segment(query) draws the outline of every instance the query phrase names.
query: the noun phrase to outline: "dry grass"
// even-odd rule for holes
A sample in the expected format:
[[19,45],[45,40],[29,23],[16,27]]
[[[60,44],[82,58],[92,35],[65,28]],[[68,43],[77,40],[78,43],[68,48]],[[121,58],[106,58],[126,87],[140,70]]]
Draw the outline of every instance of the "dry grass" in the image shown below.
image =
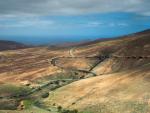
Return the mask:
[[[78,109],[84,113],[149,113],[150,101],[150,59],[121,59],[109,58],[95,67],[92,71],[99,76],[78,81],[70,84],[58,89],[50,94],[48,98],[44,100],[44,104],[49,107],[55,104],[57,106],[61,106],[68,109]],[[7,83],[12,83],[20,85],[25,82],[30,82],[33,87],[38,80],[42,84],[50,79],[74,77],[75,76],[65,75],[67,71],[67,73],[73,73],[70,71],[61,69],[56,66],[51,65],[47,60],[56,57],[68,57],[72,56],[69,53],[70,48],[59,50],[50,50],[45,47],[36,47],[32,48],[16,50],[0,52],[0,57],[3,59],[0,59],[0,84]],[[150,52],[150,48],[149,43],[150,43],[149,34],[144,35],[143,34],[139,35],[130,36],[125,38],[103,42],[97,42],[87,45],[76,47],[73,52],[74,56],[80,57],[81,56],[87,57],[88,56],[99,56],[103,50],[109,49],[114,52],[112,54],[128,56],[133,55],[137,56],[140,55],[144,55],[148,56]],[[66,68],[85,69],[89,70],[98,60],[91,60],[83,58],[79,59],[69,59],[59,59],[58,64]],[[47,111],[34,107],[28,110],[18,111],[0,111],[4,113],[6,112],[15,113],[28,113],[32,111],[38,113],[47,113]],[[4,96],[9,94],[4,92],[4,90],[0,89],[3,93]],[[8,88],[10,94],[15,91]],[[79,72],[72,72],[77,75],[81,76]],[[50,89],[45,89],[44,91],[48,92]],[[56,77],[49,77],[54,76]],[[14,102],[13,100],[10,101]]]
[[[150,100],[150,93],[149,95],[150,89],[149,90],[150,85],[150,81],[148,79],[150,76],[150,70],[149,72],[148,69],[144,71],[143,70],[131,71],[124,72],[111,74],[87,79],[75,82],[67,86],[61,88],[51,93],[48,99],[45,100],[45,104],[50,106],[54,103],[56,103],[56,105],[61,105],[66,108],[74,108],[81,109],[100,104],[104,104],[105,106],[105,102],[114,102],[111,100],[114,100],[123,103],[129,102],[129,103],[141,101],[139,102],[147,102],[147,104]],[[109,105],[114,109],[115,109],[111,104]],[[119,108],[119,103],[117,105]],[[118,113],[116,112],[111,112],[114,113]]]
[[36,47],[38,48],[32,48],[19,50],[7,51],[1,52],[0,55],[1,56],[4,58],[0,60],[0,77],[1,75],[0,83],[7,82],[11,82],[15,83],[17,80],[17,83],[19,83],[25,80],[33,80],[40,77],[52,74],[58,71],[59,71],[59,69],[50,65],[50,64],[48,61],[48,59],[50,59],[55,56],[59,56],[68,54],[63,51],[65,50],[55,51],[51,51],[46,48],[42,47],[44,48]]

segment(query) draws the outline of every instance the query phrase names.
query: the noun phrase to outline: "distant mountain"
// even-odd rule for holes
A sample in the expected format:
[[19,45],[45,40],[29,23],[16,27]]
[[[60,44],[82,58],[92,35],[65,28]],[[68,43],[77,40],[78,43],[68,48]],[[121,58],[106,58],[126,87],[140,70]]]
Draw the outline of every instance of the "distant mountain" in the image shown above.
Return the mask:
[[30,46],[24,45],[24,44],[13,41],[0,40],[0,51],[9,50],[21,49],[29,47]]

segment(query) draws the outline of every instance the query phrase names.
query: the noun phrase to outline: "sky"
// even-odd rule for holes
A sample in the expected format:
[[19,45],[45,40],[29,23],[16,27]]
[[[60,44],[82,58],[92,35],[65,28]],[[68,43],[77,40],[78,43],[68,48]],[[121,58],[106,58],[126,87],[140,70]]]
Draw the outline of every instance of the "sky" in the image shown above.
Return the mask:
[[53,43],[72,42],[88,40],[94,40],[98,38],[105,38],[116,37],[126,35],[144,30],[150,28],[150,0],[72,0],[15,0],[0,0],[0,40],[11,40],[20,42],[28,44],[48,44]]

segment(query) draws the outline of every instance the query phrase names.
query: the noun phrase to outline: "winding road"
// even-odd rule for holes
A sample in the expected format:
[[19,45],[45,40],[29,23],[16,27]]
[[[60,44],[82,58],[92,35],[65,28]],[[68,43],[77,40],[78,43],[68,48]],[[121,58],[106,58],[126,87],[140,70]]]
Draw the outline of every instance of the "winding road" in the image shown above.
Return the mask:
[[[150,56],[122,56],[116,55],[108,56],[92,57],[78,57],[74,55],[74,52],[75,48],[71,48],[69,51],[69,53],[70,57],[65,57],[61,56],[57,57],[54,57],[50,59],[48,59],[48,62],[54,66],[58,66],[57,67],[65,70],[67,69],[62,66],[60,66],[56,63],[56,59],[57,60],[60,58],[98,58],[100,59],[99,62],[96,63],[89,71],[85,70],[75,69],[69,69],[67,70],[82,72],[86,74],[85,78],[93,76],[98,76],[94,73],[94,69],[97,68],[98,65],[102,62],[108,58],[112,57],[115,58],[123,58],[132,59],[130,58],[135,59],[149,59],[150,57]],[[76,81],[80,79],[58,79],[56,80],[51,80],[48,82],[36,88],[31,90],[31,91],[25,94],[21,94],[16,96],[17,95],[5,97],[0,97],[0,99],[5,99],[20,98],[24,98],[30,96],[32,94],[42,90],[44,88],[57,81],[57,82],[62,81]]]
[[[79,79],[59,79],[55,80],[51,80],[44,84],[34,89],[33,89],[27,93],[25,94],[14,95],[5,97],[1,97],[0,95],[0,99],[10,99],[21,98],[25,98],[33,94],[34,93],[41,91],[43,89],[48,86],[57,81],[58,82],[66,81],[64,82],[69,81],[76,81]],[[48,59],[48,63],[49,61],[51,65],[52,63],[53,66],[58,66],[56,67],[63,69],[61,68],[65,69],[62,65],[62,67],[58,65],[57,65],[56,60],[60,58],[65,58],[63,57],[54,57],[50,59]],[[83,73],[89,74],[89,73],[95,76],[97,75],[89,71],[83,70],[72,69],[72,71],[85,72]],[[75,56],[73,53],[73,52],[75,48],[73,48],[69,50],[69,53],[71,57],[70,58],[76,57]]]
[[74,52],[75,48],[71,48],[69,51],[69,53],[70,57],[55,57],[51,59],[50,60],[50,61],[53,66],[57,66],[57,67],[65,70],[76,71],[81,72],[86,74],[90,74],[94,76],[98,76],[96,74],[91,71],[89,71],[81,69],[67,69],[62,66],[58,65],[56,61],[61,58],[98,58],[96,57],[76,57],[73,52]]
[[56,61],[59,59],[64,58],[69,58],[67,59],[72,58],[70,59],[75,58],[98,58],[99,60],[89,71],[85,70],[81,69],[83,70],[79,69],[68,69],[68,70],[82,72],[88,75],[87,76],[87,77],[96,76],[98,75],[93,71],[100,65],[98,64],[100,64],[105,60],[109,58],[119,58],[134,59],[146,59],[150,58],[150,56],[126,56],[112,55],[107,56],[109,55],[102,55],[98,57],[86,57],[76,56],[74,55],[75,47],[73,49],[72,47],[69,51],[69,56],[71,57],[60,57],[62,56],[58,57],[55,57],[51,59],[50,60],[50,61],[53,66],[57,66],[57,67],[62,69],[67,70],[67,69],[62,66],[58,65]]

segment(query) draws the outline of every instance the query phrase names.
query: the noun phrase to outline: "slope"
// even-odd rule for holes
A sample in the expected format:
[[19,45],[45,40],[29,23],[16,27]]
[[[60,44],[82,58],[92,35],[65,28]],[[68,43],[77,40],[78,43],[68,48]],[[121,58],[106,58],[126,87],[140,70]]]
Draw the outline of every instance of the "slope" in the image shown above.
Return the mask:
[[59,89],[53,92],[51,92],[49,98],[45,99],[44,103],[49,107],[55,104],[58,106],[62,106],[68,109],[73,109],[75,108],[81,111],[87,111],[91,113],[134,113],[132,112],[139,113],[150,113],[150,88],[149,90],[150,84],[150,46],[150,30],[139,33],[115,40],[104,42],[97,43],[86,46],[81,47],[76,49],[75,54],[82,56],[92,56],[96,55],[102,56],[103,52],[109,50],[108,54],[112,57],[107,58],[102,62],[98,65],[97,65],[93,71],[97,74],[102,76],[94,77],[78,81],[66,86]]

